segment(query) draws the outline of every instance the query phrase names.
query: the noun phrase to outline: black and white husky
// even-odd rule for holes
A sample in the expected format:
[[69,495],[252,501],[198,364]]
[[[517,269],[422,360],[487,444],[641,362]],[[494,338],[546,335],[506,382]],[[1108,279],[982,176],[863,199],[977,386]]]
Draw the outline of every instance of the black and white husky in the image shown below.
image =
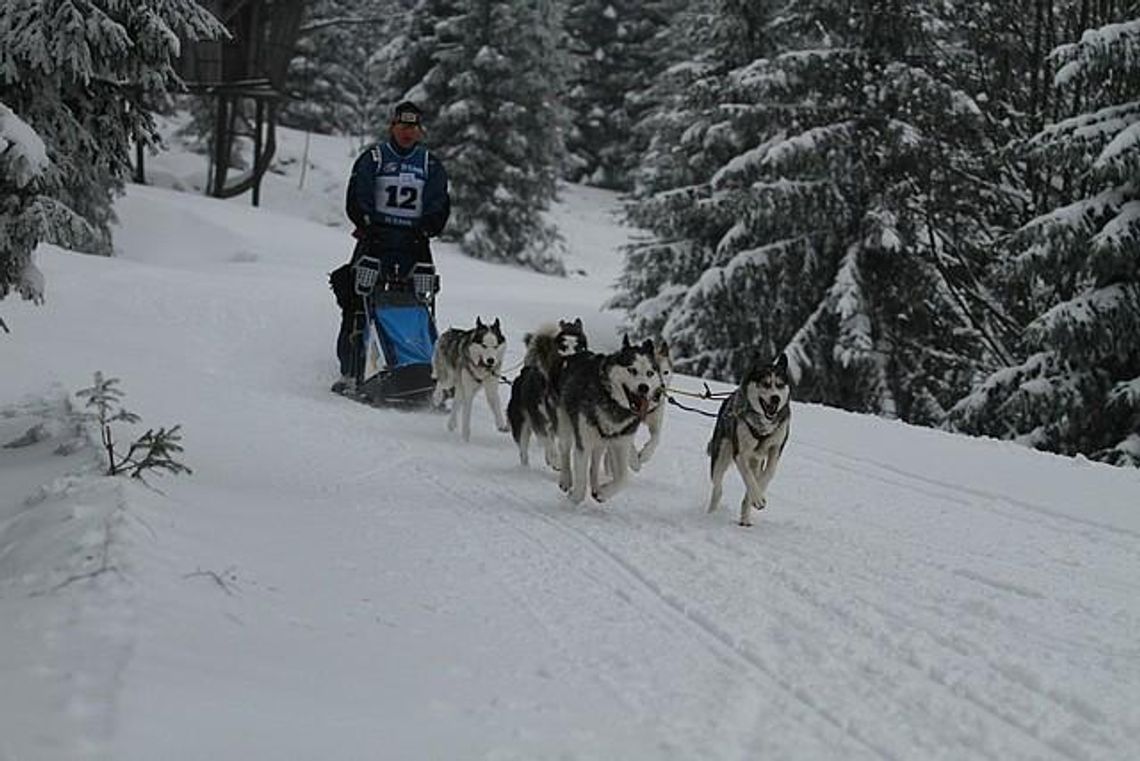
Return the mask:
[[518,447],[520,461],[523,466],[529,465],[529,445],[532,434],[543,443],[546,463],[555,469],[559,467],[557,452],[557,420],[552,380],[558,373],[565,358],[588,350],[588,342],[580,318],[572,321],[559,320],[558,324],[543,325],[537,332],[525,334],[526,353],[520,373],[512,383],[511,394],[507,407],[507,414],[513,437]]
[[501,431],[509,430],[504,417],[498,391],[499,379],[506,343],[498,317],[490,326],[477,317],[474,329],[451,328],[442,334],[436,344],[432,358],[432,376],[435,381],[432,402],[437,407],[442,405],[449,391],[454,392],[454,399],[448,423],[448,430],[455,430],[458,414],[462,411],[462,439],[469,442],[472,402],[479,389],[483,390],[494,417],[497,428]]
[[[620,350],[609,354],[586,352],[567,357],[556,379],[558,428],[561,466],[559,486],[576,502],[583,502],[588,484],[593,497],[601,503],[619,490],[627,477],[634,434],[651,410],[652,403],[663,387],[652,340],[636,345],[630,344],[627,337]],[[603,457],[612,455],[611,480],[604,484],[599,483]]]
[[786,355],[781,354],[774,362],[759,362],[749,370],[743,382],[720,406],[712,437],[707,448],[710,459],[712,490],[707,508],[710,513],[718,508],[722,492],[722,480],[730,464],[735,463],[745,485],[745,494],[742,500],[739,522],[740,526],[751,526],[750,511],[766,507],[766,490],[775,472],[790,431],[790,388]]

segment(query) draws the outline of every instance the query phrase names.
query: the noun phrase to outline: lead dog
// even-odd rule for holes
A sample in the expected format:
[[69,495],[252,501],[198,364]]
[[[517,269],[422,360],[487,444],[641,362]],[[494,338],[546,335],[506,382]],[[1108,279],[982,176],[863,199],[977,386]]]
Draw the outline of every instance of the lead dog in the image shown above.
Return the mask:
[[[655,359],[652,340],[633,346],[626,338],[621,349],[610,354],[580,353],[567,358],[554,382],[557,391],[556,404],[561,467],[559,487],[577,504],[585,500],[587,484],[596,500],[600,502],[609,498],[621,488],[627,476],[633,436],[650,411],[651,401],[663,387]],[[607,452],[612,454],[612,481],[599,485],[602,461]]]
[[710,457],[712,488],[707,510],[710,514],[718,508],[722,492],[722,480],[729,465],[735,463],[746,489],[741,505],[739,525],[751,526],[750,511],[766,507],[766,489],[774,474],[790,432],[790,388],[786,355],[781,354],[774,362],[758,363],[747,373],[743,383],[722,403],[707,451]]
[[523,466],[529,466],[529,444],[532,433],[542,441],[547,464],[557,470],[559,466],[557,451],[557,420],[552,380],[558,373],[565,358],[588,350],[588,343],[580,318],[572,321],[559,320],[558,324],[545,325],[533,333],[525,334],[524,339],[527,348],[521,371],[512,383],[511,394],[507,407],[507,414],[513,437],[518,447],[520,461]]
[[505,341],[498,318],[490,325],[484,324],[478,316],[474,329],[449,328],[438,340],[432,356],[432,376],[436,383],[433,393],[433,405],[441,407],[449,390],[455,393],[447,429],[455,431],[458,414],[462,411],[462,425],[461,434],[464,441],[470,441],[470,419],[473,400],[481,387],[484,392],[499,431],[505,431],[509,429],[504,417],[498,390],[500,370],[505,350]]

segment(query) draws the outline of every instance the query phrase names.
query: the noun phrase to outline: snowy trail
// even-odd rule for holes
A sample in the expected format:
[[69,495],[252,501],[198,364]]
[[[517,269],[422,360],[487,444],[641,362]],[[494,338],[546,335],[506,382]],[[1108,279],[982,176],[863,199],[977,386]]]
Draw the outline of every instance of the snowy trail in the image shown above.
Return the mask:
[[[670,409],[658,455],[606,505],[568,503],[535,447],[528,470],[479,399],[468,445],[446,430],[445,416],[370,409],[328,394],[335,315],[322,277],[340,258],[341,233],[280,216],[247,234],[253,211],[136,188],[124,208],[124,257],[109,261],[47,252],[41,261],[60,297],[50,313],[19,305],[10,312],[35,341],[0,344],[9,389],[19,394],[85,385],[96,368],[122,377],[129,407],[151,424],[183,423],[194,477],[162,480],[160,494],[130,490],[129,527],[118,540],[123,569],[99,589],[114,605],[82,605],[82,616],[54,616],[51,636],[93,664],[61,730],[72,757],[124,761],[272,758],[703,759],[1124,759],[1140,754],[1140,556],[1140,475],[798,403],[770,505],[747,531],[733,522],[742,487],[730,472],[721,512],[706,516],[708,418]],[[441,324],[464,324],[477,313],[505,320],[515,361],[522,333],[551,318],[581,314],[600,345],[615,339],[616,315],[597,311],[598,283],[559,281],[466,260],[443,247]],[[152,256],[144,218],[167,230],[182,225],[187,239]],[[16,745],[0,745],[2,761],[60,758],[18,735]],[[19,582],[0,579],[0,607]],[[211,242],[205,251],[191,245],[195,229]],[[612,275],[612,261],[598,261],[595,272]]]

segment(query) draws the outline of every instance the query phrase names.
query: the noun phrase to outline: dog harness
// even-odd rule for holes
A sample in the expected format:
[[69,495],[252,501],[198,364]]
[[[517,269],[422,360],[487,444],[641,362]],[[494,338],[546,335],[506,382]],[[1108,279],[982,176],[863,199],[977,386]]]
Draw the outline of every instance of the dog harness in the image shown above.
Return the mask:
[[[600,418],[597,412],[588,412],[587,417],[604,439],[612,439],[634,434],[642,421],[641,416],[614,401],[610,396],[600,400],[599,406],[611,413],[610,418],[616,422],[619,426],[615,431],[609,432],[603,429]],[[623,423],[617,422],[628,416],[632,418],[629,422]]]
[[[733,402],[730,414],[733,423],[738,422],[743,423],[757,443],[757,449],[765,438],[778,428],[781,423],[787,418],[787,407],[781,409],[776,418],[772,421],[756,412],[748,406],[747,402],[740,394],[738,389],[731,398]],[[740,443],[734,429],[731,436],[734,457],[740,453]],[[738,409],[741,405],[745,409]]]
[[494,375],[493,370],[486,368],[486,366],[472,362],[468,355],[465,359],[466,368],[475,379],[481,382]]

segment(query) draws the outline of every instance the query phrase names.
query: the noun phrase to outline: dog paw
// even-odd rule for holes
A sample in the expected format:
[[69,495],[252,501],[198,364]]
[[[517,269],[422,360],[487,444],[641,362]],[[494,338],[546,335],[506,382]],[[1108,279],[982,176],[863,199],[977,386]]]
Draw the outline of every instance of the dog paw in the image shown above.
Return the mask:
[[505,423],[496,426],[497,430],[504,433],[509,433],[511,429],[509,425]]
[[738,526],[745,527],[752,527],[752,522],[746,518],[742,518],[739,522]]
[[602,503],[606,501],[606,495],[600,491],[595,490],[590,493],[595,502]]
[[752,508],[759,511],[765,509],[767,505],[766,497],[762,497],[757,501],[753,501],[751,504]]

